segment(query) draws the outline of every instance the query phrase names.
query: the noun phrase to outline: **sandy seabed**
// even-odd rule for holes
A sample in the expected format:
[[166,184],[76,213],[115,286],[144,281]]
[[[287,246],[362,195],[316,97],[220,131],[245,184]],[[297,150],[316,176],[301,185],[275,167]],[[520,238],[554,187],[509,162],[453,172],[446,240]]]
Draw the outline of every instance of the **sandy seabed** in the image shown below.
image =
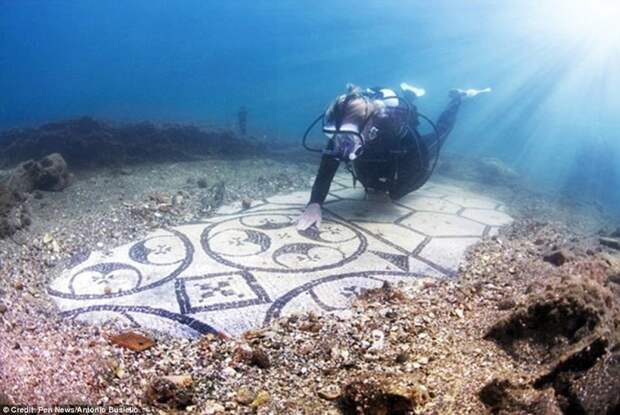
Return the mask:
[[[480,191],[507,202],[516,221],[492,238],[487,238],[470,250],[456,278],[380,289],[361,296],[349,312],[322,316],[312,314],[289,317],[235,340],[208,335],[193,340],[173,338],[157,333],[145,333],[155,344],[140,353],[116,345],[109,339],[124,329],[113,323],[98,327],[61,319],[45,291],[50,281],[80,252],[111,248],[144,236],[153,229],[196,221],[213,214],[219,204],[308,189],[316,169],[316,160],[292,154],[229,159],[214,157],[194,162],[158,163],[77,172],[74,184],[61,192],[38,192],[29,199],[33,225],[0,242],[0,404],[51,405],[55,404],[134,405],[145,411],[190,411],[200,413],[476,413],[604,413],[618,409],[619,384],[604,377],[618,372],[618,321],[620,254],[600,244],[596,232],[603,227],[612,232],[614,224],[591,208],[574,209],[569,203],[530,192],[514,184],[467,182],[439,175],[434,180]],[[562,248],[563,261],[544,257]]]

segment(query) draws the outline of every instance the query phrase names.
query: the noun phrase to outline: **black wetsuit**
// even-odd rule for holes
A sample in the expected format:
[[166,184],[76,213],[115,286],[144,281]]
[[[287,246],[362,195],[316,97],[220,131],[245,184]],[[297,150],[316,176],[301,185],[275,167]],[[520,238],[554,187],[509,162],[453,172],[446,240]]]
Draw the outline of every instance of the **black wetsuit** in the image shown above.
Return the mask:
[[[424,185],[430,176],[440,149],[454,126],[461,101],[461,97],[454,97],[436,122],[437,131],[426,135],[420,135],[417,130],[418,123],[417,112],[412,108],[409,125],[405,134],[398,135],[391,124],[396,124],[394,116],[387,107],[383,114],[372,121],[377,124],[380,133],[375,139],[364,144],[362,155],[352,162],[353,172],[365,189],[373,189],[387,192],[392,200],[398,199]],[[328,194],[331,183],[341,161],[333,156],[324,153],[311,193],[310,203],[322,204]],[[334,145],[331,139],[327,145],[327,149]]]

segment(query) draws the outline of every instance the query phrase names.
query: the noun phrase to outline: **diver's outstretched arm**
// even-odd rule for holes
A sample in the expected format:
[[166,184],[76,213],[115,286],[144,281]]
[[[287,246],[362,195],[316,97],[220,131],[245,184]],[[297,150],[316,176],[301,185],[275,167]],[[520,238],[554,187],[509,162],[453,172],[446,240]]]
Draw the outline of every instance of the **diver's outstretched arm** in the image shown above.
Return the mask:
[[309,203],[315,203],[322,204],[326,198],[333,179],[338,169],[340,163],[338,159],[330,155],[322,155],[321,161],[318,172],[313,185],[311,196]]
[[320,226],[321,220],[321,206],[328,194],[331,183],[340,163],[336,158],[330,155],[323,155],[319,169],[313,185],[311,196],[309,203],[302,215],[299,219],[297,227],[300,230],[305,230],[309,228],[313,225]]

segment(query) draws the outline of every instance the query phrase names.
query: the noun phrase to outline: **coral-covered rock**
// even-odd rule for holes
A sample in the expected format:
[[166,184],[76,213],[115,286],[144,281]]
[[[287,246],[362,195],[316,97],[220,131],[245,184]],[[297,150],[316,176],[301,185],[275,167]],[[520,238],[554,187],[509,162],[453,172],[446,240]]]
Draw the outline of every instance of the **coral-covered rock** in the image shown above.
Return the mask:
[[68,167],[63,157],[57,153],[53,153],[37,161],[29,160],[20,164],[15,170],[9,181],[9,187],[16,191],[21,192],[29,193],[35,190],[56,191],[60,191],[69,186],[73,178],[72,174],[68,171]]
[[[613,289],[614,268],[611,261],[606,268],[602,262],[586,261],[572,265],[572,276],[563,278],[552,277],[538,291],[534,288],[526,304],[518,308],[508,317],[495,324],[486,336],[509,353],[515,360],[537,364],[543,362],[543,370],[529,384],[516,386],[507,381],[494,381],[486,385],[480,392],[480,399],[495,413],[554,413],[558,407],[562,413],[581,413],[586,414],[617,413],[620,408],[620,323],[620,305]],[[545,399],[544,411],[538,406],[532,406],[532,402],[542,402],[535,398],[541,391],[554,390],[556,404]]]
[[25,202],[23,195],[9,187],[7,183],[0,182],[0,239],[12,236],[17,231],[30,225],[31,221],[31,217],[29,207]]
[[516,385],[505,379],[493,379],[480,391],[479,396],[482,402],[490,409],[491,413],[516,414],[562,415],[562,412],[556,399],[553,390],[549,388],[542,391],[539,391],[527,385]]
[[616,351],[615,353],[606,355],[603,359],[599,359],[593,367],[587,371],[585,375],[575,381],[570,387],[570,394],[574,400],[574,404],[588,414],[605,414],[620,413],[620,351]]
[[570,260],[574,256],[570,252],[564,249],[560,249],[549,252],[543,256],[543,260],[552,264],[556,266],[560,266]]
[[601,336],[607,336],[616,329],[615,323],[617,308],[613,306],[613,293],[593,278],[568,277],[550,279],[546,287],[530,297],[529,303],[517,309],[507,318],[496,323],[487,334],[487,338],[493,340],[510,354],[520,360],[542,361],[568,352],[575,347],[579,349],[581,341]]

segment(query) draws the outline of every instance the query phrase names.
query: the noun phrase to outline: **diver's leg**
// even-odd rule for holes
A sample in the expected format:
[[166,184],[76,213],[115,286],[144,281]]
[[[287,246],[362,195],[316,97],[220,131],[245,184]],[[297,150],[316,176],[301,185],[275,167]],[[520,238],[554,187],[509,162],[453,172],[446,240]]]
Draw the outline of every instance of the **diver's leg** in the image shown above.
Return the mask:
[[415,191],[424,185],[429,175],[430,160],[429,155],[429,148],[425,142],[421,140],[417,140],[417,132],[412,131],[406,139],[408,145],[404,153],[395,157],[395,165],[396,173],[389,189],[389,195],[392,200],[397,200],[409,193]]
[[459,109],[463,99],[467,99],[468,100],[477,96],[478,95],[491,92],[491,88],[487,88],[483,89],[470,89],[464,90],[460,89],[456,89],[449,91],[450,101],[436,122],[438,136],[433,132],[432,134],[423,136],[425,141],[431,146],[433,141],[437,141],[440,147],[443,145],[447,137],[454,127]]
[[453,129],[455,125],[458,113],[462,102],[462,98],[460,94],[451,94],[451,98],[447,106],[440,115],[436,122],[437,131],[438,137],[433,130],[430,138],[427,134],[423,139],[430,146],[434,141],[438,141],[440,147],[444,142]]
[[398,199],[407,194],[420,188],[427,182],[431,175],[435,165],[440,149],[451,132],[455,125],[459,109],[462,102],[463,95],[459,93],[451,93],[448,105],[440,115],[435,124],[437,130],[421,136],[415,130],[411,134],[412,147],[400,158],[398,169],[398,176],[390,190],[390,195],[393,200]]

